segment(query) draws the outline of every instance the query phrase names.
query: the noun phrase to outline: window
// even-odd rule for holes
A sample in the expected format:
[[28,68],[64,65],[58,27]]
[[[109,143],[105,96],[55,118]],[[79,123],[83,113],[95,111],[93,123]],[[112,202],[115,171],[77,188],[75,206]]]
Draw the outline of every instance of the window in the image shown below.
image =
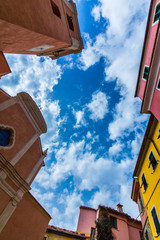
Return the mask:
[[140,192],[139,195],[139,200],[141,208],[141,212],[143,213],[144,212],[144,208],[141,196]]
[[141,179],[142,179],[142,184],[145,191],[146,191],[148,185],[144,174],[143,172]]
[[117,229],[117,218],[112,216],[110,216],[110,218],[111,226],[116,229]]
[[151,213],[152,217],[155,227],[155,228],[158,236],[160,233],[160,225],[156,210],[154,206],[153,207],[151,210]]
[[[90,239],[93,240],[95,239],[95,228],[92,228],[91,226],[91,230]],[[81,233],[80,235],[82,235]],[[83,236],[85,236],[84,234]]]
[[69,16],[67,13],[67,18],[69,26],[69,28],[73,31],[74,31],[74,27],[73,23],[72,16]]
[[149,66],[145,66],[144,69],[143,79],[146,80],[147,80],[149,70]]
[[153,20],[154,23],[159,20],[160,14],[160,3],[158,3],[156,7],[155,15],[154,18],[154,22]]
[[157,161],[152,151],[151,150],[149,157],[150,165],[152,166],[153,172],[155,170],[157,165]]
[[145,234],[145,239],[148,240],[149,240],[148,231],[146,229]]
[[142,231],[140,231],[139,230],[140,240],[144,240]]
[[57,5],[55,4],[53,0],[50,0],[53,12],[57,17],[61,18],[61,14],[59,9]]
[[1,146],[4,147],[10,145],[11,141],[11,138],[12,134],[10,130],[8,129],[0,128],[0,148]]
[[157,86],[157,89],[160,90],[160,76],[159,78]]

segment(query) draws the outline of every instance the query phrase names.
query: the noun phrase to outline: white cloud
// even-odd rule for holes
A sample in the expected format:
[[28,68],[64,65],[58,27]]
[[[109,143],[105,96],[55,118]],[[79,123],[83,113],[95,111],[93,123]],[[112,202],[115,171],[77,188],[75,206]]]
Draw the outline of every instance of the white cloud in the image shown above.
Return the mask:
[[100,14],[101,10],[100,6],[96,6],[98,5],[94,6],[94,8],[93,8],[91,13],[95,20],[95,21],[99,21],[100,19]]
[[98,157],[98,153],[92,153],[88,148],[84,140],[77,142],[72,142],[68,147],[62,147],[57,151],[55,155],[57,162],[53,164],[50,168],[41,170],[40,174],[36,178],[36,182],[42,186],[47,189],[53,188],[54,190],[58,185],[58,184],[64,181],[70,176],[73,176],[74,184],[81,190],[91,190],[97,187],[100,188],[103,186],[111,185],[111,186],[115,185],[119,186],[121,184],[125,183],[127,176],[132,170],[133,165],[131,160],[125,158],[119,162],[117,162],[112,159],[102,157]]
[[117,155],[120,154],[120,153],[122,150],[124,146],[124,144],[119,141],[116,141],[109,149],[109,154],[113,156],[113,155]]
[[59,101],[51,99],[50,95],[53,91],[54,86],[58,84],[58,82],[61,78],[62,73],[61,66],[56,63],[58,62],[53,61],[49,58],[40,58],[36,56],[12,55],[6,55],[7,59],[12,70],[12,73],[1,79],[1,86],[9,95],[15,96],[18,92],[25,91],[31,95],[37,104],[40,108],[46,121],[48,129],[47,133],[42,138],[44,148],[49,148],[48,153],[52,152],[52,148],[57,144],[57,140],[59,136],[59,131],[58,126],[63,123],[63,119],[60,119],[60,112],[61,110],[59,105]]
[[[72,230],[76,231],[76,229],[78,221],[78,214],[80,205],[83,205],[82,196],[81,194],[77,193],[76,189],[71,193],[67,192],[69,191],[64,191],[61,195],[59,200],[60,202],[60,204],[62,204],[65,210],[64,211],[60,211],[60,210],[54,207],[52,210],[53,219],[51,222],[53,225]],[[57,217],[54,217],[55,216]]]
[[90,206],[96,209],[97,209],[97,208],[99,205],[112,206],[111,201],[112,197],[110,192],[108,191],[102,190],[100,190],[96,192],[95,193],[92,198],[91,198],[89,202]]
[[101,91],[94,93],[92,96],[92,100],[87,106],[89,110],[91,113],[90,118],[95,121],[100,120],[102,120],[105,116],[108,111],[108,101],[106,95],[102,92]]
[[46,192],[48,191],[41,193],[43,192],[39,191],[41,190],[34,187],[31,189],[31,192],[36,199],[42,204],[44,208],[49,209],[52,205],[52,201],[53,203],[54,197],[55,197],[53,192],[52,191]]
[[[115,109],[112,109],[113,119],[108,128],[110,135],[110,139],[114,140],[118,137],[128,134],[129,135],[137,123],[141,123],[146,121],[147,117],[143,116],[140,116],[140,101],[134,98],[134,94],[136,83],[140,56],[146,23],[147,14],[150,1],[143,0],[141,1],[122,0],[118,1],[114,0],[99,0],[99,4],[94,6],[92,13],[96,21],[99,21],[100,14],[109,24],[103,31],[97,35],[95,41],[91,40],[89,35],[86,36],[86,46],[80,57],[81,69],[86,70],[99,61],[102,56],[105,62],[105,67],[106,81],[116,81],[117,90],[120,90],[120,94],[121,96],[119,102],[116,104]],[[114,98],[112,97],[110,101],[114,105]]]
[[92,132],[88,131],[86,136],[89,140],[92,136],[91,133]]
[[83,126],[87,124],[86,123],[84,116],[84,110],[80,111],[82,110],[80,110],[76,112],[73,108],[73,113],[76,119],[76,123],[74,127],[74,128],[78,128]]

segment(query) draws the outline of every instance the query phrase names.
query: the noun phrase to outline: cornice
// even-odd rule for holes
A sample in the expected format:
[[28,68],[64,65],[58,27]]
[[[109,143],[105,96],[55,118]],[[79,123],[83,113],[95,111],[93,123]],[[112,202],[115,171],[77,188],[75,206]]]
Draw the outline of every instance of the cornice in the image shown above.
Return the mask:
[[42,114],[37,105],[34,101],[30,95],[25,92],[20,92],[22,93],[18,93],[16,98],[21,105],[24,110],[27,114],[32,123],[40,134],[42,133],[46,133],[47,131],[47,126]]

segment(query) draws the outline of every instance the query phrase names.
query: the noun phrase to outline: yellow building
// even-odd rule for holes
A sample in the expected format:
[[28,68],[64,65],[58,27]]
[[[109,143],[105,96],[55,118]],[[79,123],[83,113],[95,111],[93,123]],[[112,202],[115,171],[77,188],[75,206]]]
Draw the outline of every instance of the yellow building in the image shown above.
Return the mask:
[[[133,175],[134,178],[132,192],[132,199],[138,203],[139,203],[140,215],[144,216],[145,210],[147,214],[147,219],[149,223],[153,237],[153,239],[160,239],[160,124],[155,117],[151,115],[142,144],[138,158]],[[145,230],[144,235],[146,240],[150,240],[149,234]]]
[[49,225],[46,231],[46,233],[43,240],[86,240],[86,238],[84,234],[80,234],[77,232],[71,231],[57,227],[53,226],[54,225]]

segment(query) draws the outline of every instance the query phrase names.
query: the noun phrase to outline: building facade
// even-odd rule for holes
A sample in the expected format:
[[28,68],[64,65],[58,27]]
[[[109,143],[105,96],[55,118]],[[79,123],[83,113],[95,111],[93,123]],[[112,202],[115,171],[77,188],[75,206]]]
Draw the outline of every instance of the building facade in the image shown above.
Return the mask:
[[46,228],[51,217],[35,199],[29,192],[30,186],[41,167],[44,165],[44,159],[47,153],[42,151],[40,135],[48,130],[44,119],[38,107],[31,97],[27,93],[23,92],[19,93],[16,97],[11,97],[0,88],[0,239],[7,240],[9,239],[16,240],[26,239],[40,240],[43,238]]
[[64,240],[86,240],[86,238],[84,234],[78,234],[78,232],[71,231],[66,229],[64,229],[50,225],[49,225],[46,231],[46,233],[43,240],[55,240],[59,239]]
[[96,240],[96,228],[95,221],[99,219],[100,216],[102,211],[107,211],[109,216],[110,221],[112,225],[112,231],[114,239],[115,240],[141,240],[142,238],[142,227],[141,222],[137,220],[132,218],[127,214],[123,212],[123,210],[122,205],[118,204],[117,206],[117,210],[110,208],[111,207],[100,206],[96,209],[91,208],[83,206],[80,207],[80,213],[77,227],[77,231],[89,236],[90,238],[88,239]]
[[145,36],[144,41],[142,54],[139,71],[136,90],[135,95],[135,97],[139,97],[142,101],[141,112],[144,113],[152,113],[160,122],[160,113],[159,109],[160,95],[160,24],[159,20],[160,14],[160,1],[158,0],[151,0],[150,8],[149,13]]
[[[72,0],[47,0],[43,1],[39,0],[14,0],[16,1],[8,0],[0,0],[0,37],[1,35],[0,42],[0,60],[4,60],[2,61],[5,62],[5,57],[1,53],[28,54],[42,56],[48,56],[54,59],[73,53],[81,52],[83,45],[79,28],[76,6]],[[4,70],[3,67],[5,66],[0,64],[0,76],[6,72],[6,64]],[[7,71],[10,72],[9,68]]]
[[[150,226],[153,237],[153,239],[160,239],[160,208],[159,204],[160,194],[160,179],[159,175],[160,169],[159,161],[160,155],[160,124],[155,117],[151,114],[142,144],[135,168],[133,175],[134,180],[133,184],[132,193],[132,198],[135,202],[138,197],[134,195],[140,194],[143,200],[140,204],[140,211],[142,214],[142,209],[146,210],[148,222]],[[135,186],[135,185],[137,185],[137,190]],[[144,229],[144,234],[146,234],[145,231]],[[150,239],[146,237],[147,240]]]
[[139,184],[138,178],[134,178],[133,180],[132,191],[131,196],[132,200],[136,202],[138,206],[139,211],[139,215],[141,219],[142,226],[142,230],[143,238],[146,240],[153,240],[153,237],[150,225],[148,218],[147,213],[145,206],[142,192],[141,188]]

